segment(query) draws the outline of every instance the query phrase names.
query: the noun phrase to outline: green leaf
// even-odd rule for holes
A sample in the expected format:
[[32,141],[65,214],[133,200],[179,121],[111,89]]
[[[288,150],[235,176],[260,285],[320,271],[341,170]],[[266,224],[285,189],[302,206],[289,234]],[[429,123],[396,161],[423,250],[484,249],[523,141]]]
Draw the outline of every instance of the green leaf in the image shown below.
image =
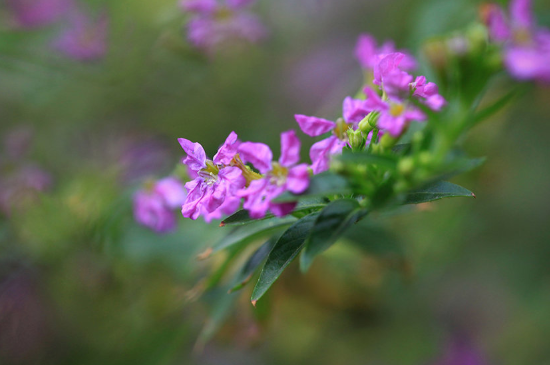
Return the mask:
[[289,192],[285,192],[272,201],[280,203],[297,201],[305,198],[320,197],[339,194],[343,195],[351,193],[347,180],[342,176],[329,172],[324,172],[312,177],[308,188],[305,192],[299,195],[296,195]]
[[305,241],[308,237],[316,219],[319,213],[315,212],[308,215],[299,220],[283,233],[270,253],[260,275],[252,294],[251,300],[254,305],[266,292],[278,278],[284,270],[302,249]]
[[[243,209],[238,211],[232,215],[223,220],[220,226],[229,226],[233,225],[235,226],[248,224],[274,217],[274,215],[270,213],[266,214],[264,218],[259,219],[255,219],[250,217],[248,211]],[[298,212],[307,211],[313,209],[319,209],[327,205],[327,199],[320,197],[313,197],[311,198],[305,198],[300,200],[297,205],[293,212]]]
[[340,199],[332,202],[321,211],[315,222],[310,235],[305,244],[305,248],[300,259],[300,266],[303,272],[308,270],[312,262],[314,257],[327,249],[338,240],[341,235],[360,218],[368,213],[361,207],[357,201],[353,199]]
[[241,209],[235,213],[225,219],[221,222],[220,226],[243,225],[275,217],[274,215],[268,212],[263,218],[257,219],[251,218],[247,210]]
[[273,236],[266,242],[259,247],[250,257],[236,276],[233,282],[234,283],[229,292],[233,292],[239,290],[245,286],[251,278],[255,271],[267,257],[272,249],[275,245],[279,237],[277,236]]
[[458,185],[445,181],[438,181],[416,190],[410,191],[407,195],[404,204],[417,204],[441,199],[451,197],[475,197],[475,195],[470,191]]
[[212,247],[210,254],[214,253],[237,244],[245,242],[249,242],[262,236],[267,235],[277,230],[290,225],[296,221],[296,218],[292,216],[287,216],[282,218],[274,217],[259,221],[256,223],[239,227],[230,233]]
[[344,163],[363,164],[371,164],[376,165],[383,166],[394,170],[397,166],[398,159],[393,155],[382,155],[374,154],[364,151],[366,152],[354,153],[349,153],[338,156],[338,160]]

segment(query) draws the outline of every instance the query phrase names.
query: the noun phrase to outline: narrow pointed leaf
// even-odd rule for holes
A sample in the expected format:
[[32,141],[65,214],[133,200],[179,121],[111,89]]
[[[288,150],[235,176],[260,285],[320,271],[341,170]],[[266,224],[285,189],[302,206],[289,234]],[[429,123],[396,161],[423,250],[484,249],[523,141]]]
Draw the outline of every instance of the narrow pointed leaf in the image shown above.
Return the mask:
[[266,242],[259,247],[250,257],[236,276],[233,282],[234,284],[230,291],[231,292],[239,290],[247,284],[256,270],[267,257],[277,241],[278,236],[272,237]]
[[313,213],[299,220],[283,233],[270,253],[260,275],[252,294],[251,300],[253,304],[262,297],[301,250],[310,232],[319,213]]
[[363,209],[355,199],[340,199],[332,202],[321,211],[315,222],[310,235],[305,244],[305,248],[301,255],[300,264],[302,271],[307,271],[312,262],[314,257],[327,249],[338,240],[341,235],[360,218],[366,214],[366,210]]
[[265,236],[279,229],[289,226],[297,220],[294,216],[287,216],[282,218],[275,217],[256,222],[256,223],[237,228],[226,236],[215,245],[212,248],[211,253],[214,253],[237,244],[245,242],[249,242],[262,236]]
[[349,194],[351,191],[347,181],[344,177],[330,172],[324,172],[317,175],[312,176],[308,189],[303,193],[299,195],[296,195],[289,192],[285,192],[275,199],[273,201],[281,203],[286,202],[291,202],[307,198],[318,197],[322,197],[330,195],[343,194]]
[[422,188],[409,192],[406,197],[404,204],[416,204],[423,203],[450,197],[476,197],[473,193],[467,189],[455,184],[445,181],[438,181]]

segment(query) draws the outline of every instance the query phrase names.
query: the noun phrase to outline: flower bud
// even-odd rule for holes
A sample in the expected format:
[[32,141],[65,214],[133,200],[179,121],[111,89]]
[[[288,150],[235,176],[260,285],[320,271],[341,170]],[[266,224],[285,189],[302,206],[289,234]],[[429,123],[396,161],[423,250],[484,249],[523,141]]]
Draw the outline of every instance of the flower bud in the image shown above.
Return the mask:
[[352,151],[361,151],[365,143],[365,141],[362,135],[360,130],[353,131],[352,129],[348,129],[347,132],[349,143],[352,149]]
[[398,169],[400,173],[406,176],[411,174],[415,166],[414,161],[412,157],[404,157],[399,161],[398,165]]
[[372,130],[373,130],[373,127],[369,124],[368,120],[369,116],[367,115],[359,122],[358,127],[359,130],[367,134]]

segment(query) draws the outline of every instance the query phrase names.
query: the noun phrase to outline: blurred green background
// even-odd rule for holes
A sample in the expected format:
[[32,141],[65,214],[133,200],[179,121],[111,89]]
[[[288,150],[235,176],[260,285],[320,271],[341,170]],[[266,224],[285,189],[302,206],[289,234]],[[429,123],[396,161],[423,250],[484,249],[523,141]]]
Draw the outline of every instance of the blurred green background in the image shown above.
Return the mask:
[[[253,7],[271,31],[265,43],[211,56],[202,55],[185,42],[184,15],[173,0],[98,0],[86,2],[90,9],[106,9],[110,19],[107,55],[98,61],[83,63],[63,57],[50,47],[59,25],[28,30],[11,26],[9,8],[2,6],[0,33],[0,132],[4,145],[15,130],[33,135],[26,159],[51,174],[52,182],[48,190],[29,199],[21,197],[24,206],[0,217],[0,364],[385,364],[392,365],[433,364],[456,335],[467,336],[489,364],[550,364],[550,184],[550,149],[545,137],[550,133],[550,89],[538,86],[471,133],[464,146],[471,156],[488,156],[486,164],[456,181],[476,193],[478,199],[439,201],[395,217],[376,217],[402,245],[407,265],[397,267],[390,256],[359,255],[351,245],[338,244],[317,260],[305,276],[293,264],[276,284],[260,309],[249,304],[250,287],[229,297],[221,288],[197,298],[204,278],[215,269],[223,254],[200,262],[195,256],[226,232],[223,228],[178,217],[178,232],[157,235],[133,222],[131,196],[146,178],[168,175],[182,156],[177,137],[201,142],[210,156],[233,129],[242,140],[267,142],[278,156],[279,133],[295,127],[294,113],[331,118],[338,116],[343,98],[356,92],[362,82],[361,71],[352,54],[357,34],[368,31],[381,40],[394,39],[398,47],[418,51],[426,38],[451,32],[476,21],[478,1],[424,0],[360,1],[348,0],[261,0]],[[539,23],[550,25],[550,6],[543,1],[535,2]],[[237,305],[224,317],[219,303],[235,298]],[[227,319],[210,342],[201,342],[221,320]],[[312,142],[303,136],[303,160]]]

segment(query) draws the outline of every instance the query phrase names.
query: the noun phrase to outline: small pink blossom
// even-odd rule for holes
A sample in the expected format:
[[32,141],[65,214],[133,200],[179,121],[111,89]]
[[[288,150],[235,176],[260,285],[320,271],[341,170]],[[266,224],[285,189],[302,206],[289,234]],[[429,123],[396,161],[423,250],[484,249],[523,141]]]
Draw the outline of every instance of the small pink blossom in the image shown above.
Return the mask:
[[390,99],[387,101],[383,101],[377,93],[372,88],[365,88],[365,93],[367,96],[366,102],[375,110],[381,112],[377,122],[377,126],[380,130],[388,133],[394,137],[399,137],[412,120],[423,121],[426,117],[420,110],[409,104],[396,99]]
[[245,146],[248,148],[238,151],[244,160],[259,159],[255,156],[261,156],[262,160],[261,166],[268,166],[268,171],[265,171],[265,177],[252,181],[248,187],[239,191],[237,194],[245,199],[243,208],[249,211],[250,216],[257,219],[263,217],[269,209],[275,216],[283,216],[289,214],[294,208],[297,203],[275,203],[271,201],[284,192],[287,191],[297,194],[301,193],[306,190],[309,184],[309,172],[306,164],[297,164],[300,158],[300,142],[294,131],[293,130],[281,133],[281,155],[278,162],[272,162],[271,159],[272,154],[264,151],[270,147],[259,143],[252,144]]
[[207,160],[205,151],[199,143],[195,143],[183,138],[177,139],[187,155],[183,162],[197,177],[184,185],[188,192],[187,198],[182,205],[182,216],[196,220],[201,214],[208,220],[217,217],[220,213],[231,214],[239,207],[234,202],[235,193],[245,186],[246,181],[238,167],[228,165],[236,154],[240,141],[238,141],[236,133],[232,132],[218,151],[213,160]]

